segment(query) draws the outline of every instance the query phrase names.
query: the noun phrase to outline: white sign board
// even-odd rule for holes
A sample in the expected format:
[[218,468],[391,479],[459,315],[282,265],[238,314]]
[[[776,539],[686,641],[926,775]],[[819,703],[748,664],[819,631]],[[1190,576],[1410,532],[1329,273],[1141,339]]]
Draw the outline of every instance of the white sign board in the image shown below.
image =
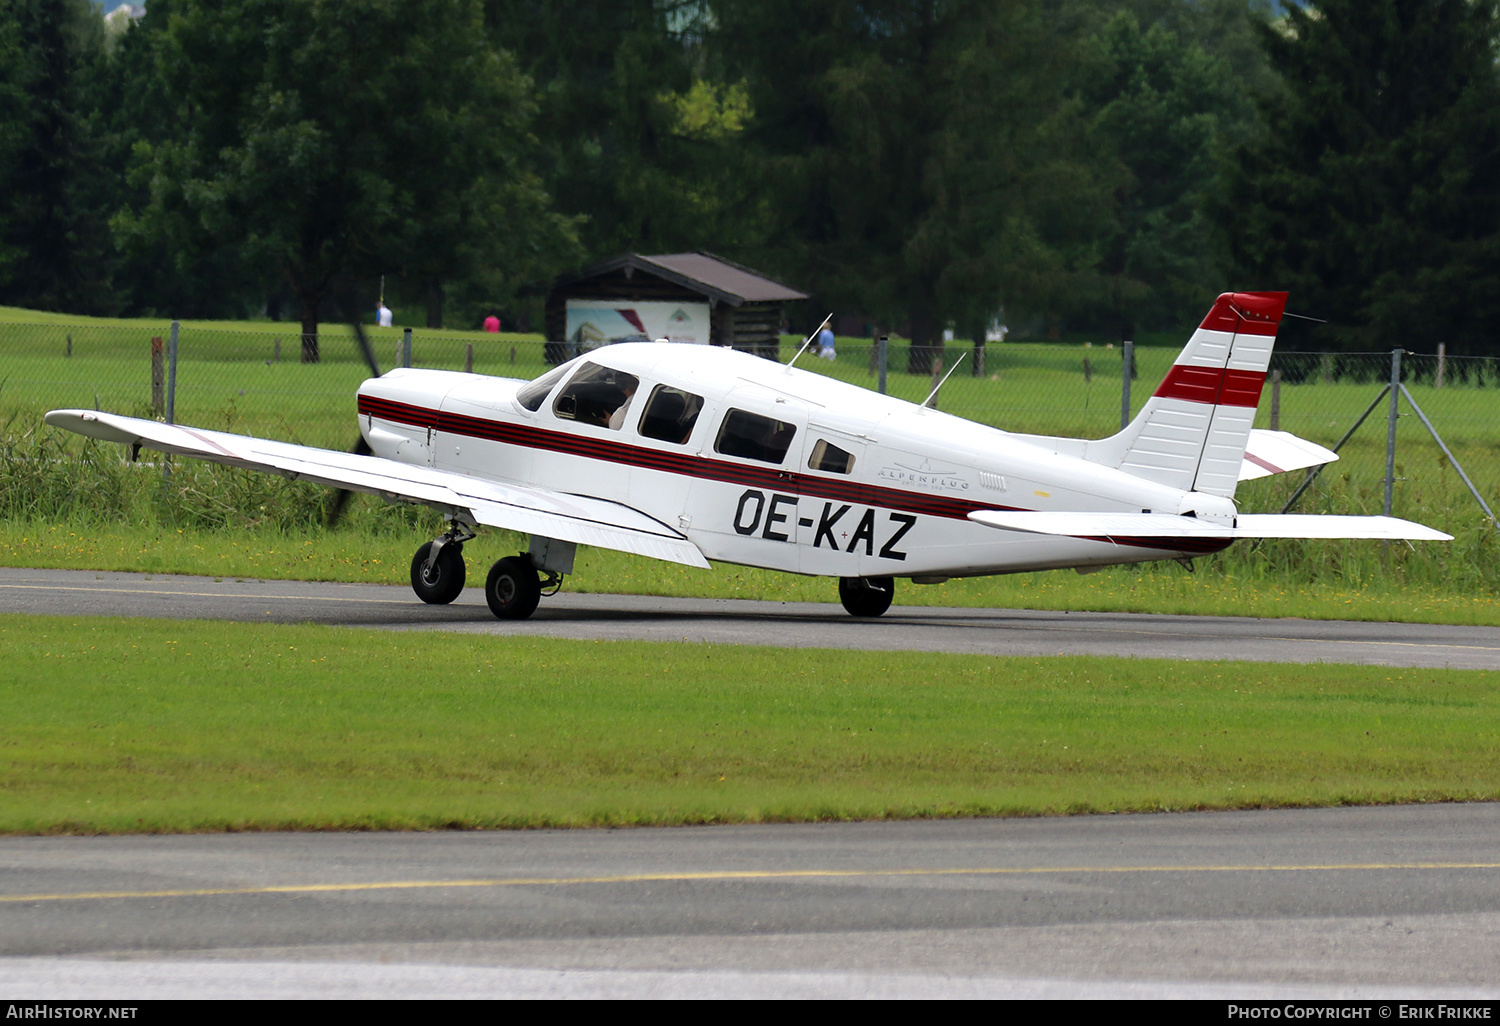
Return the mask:
[[707,303],[641,302],[577,299],[567,299],[566,304],[566,340],[577,345],[577,351],[582,352],[612,343],[653,341],[664,338],[671,342],[709,344],[711,340],[709,307]]

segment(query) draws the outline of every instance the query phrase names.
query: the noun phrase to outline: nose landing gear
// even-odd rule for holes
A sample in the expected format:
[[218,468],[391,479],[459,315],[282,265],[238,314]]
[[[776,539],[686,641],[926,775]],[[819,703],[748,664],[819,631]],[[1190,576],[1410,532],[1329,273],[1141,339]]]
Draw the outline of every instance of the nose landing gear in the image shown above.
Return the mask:
[[411,583],[414,593],[426,604],[448,604],[454,601],[462,591],[465,583],[466,569],[462,554],[463,543],[474,538],[475,534],[454,520],[447,532],[416,550],[411,565]]

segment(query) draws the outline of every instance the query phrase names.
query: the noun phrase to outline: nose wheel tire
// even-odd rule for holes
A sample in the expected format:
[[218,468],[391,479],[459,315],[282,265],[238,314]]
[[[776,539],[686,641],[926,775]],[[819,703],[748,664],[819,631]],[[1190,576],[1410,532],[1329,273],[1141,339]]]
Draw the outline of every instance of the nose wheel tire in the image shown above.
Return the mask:
[[496,562],[490,570],[485,588],[486,600],[492,612],[497,618],[518,620],[528,618],[536,609],[542,596],[539,575],[528,559],[520,557],[506,557]]
[[889,609],[894,597],[894,580],[889,577],[871,578],[840,578],[838,589],[841,603],[849,614],[856,617],[879,617]]
[[433,544],[429,542],[417,550],[411,563],[411,585],[416,595],[424,602],[430,604],[448,604],[454,601],[464,588],[466,573],[461,544],[449,542],[442,547],[435,562],[430,569],[425,566]]

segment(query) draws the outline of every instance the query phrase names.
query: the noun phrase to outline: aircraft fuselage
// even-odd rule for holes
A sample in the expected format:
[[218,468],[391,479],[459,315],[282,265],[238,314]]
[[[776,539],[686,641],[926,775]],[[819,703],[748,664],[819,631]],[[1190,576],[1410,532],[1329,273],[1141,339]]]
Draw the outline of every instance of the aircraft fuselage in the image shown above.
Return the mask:
[[[378,457],[503,483],[547,488],[613,500],[645,513],[687,537],[710,560],[825,576],[941,578],[1138,562],[1218,551],[1224,540],[1071,538],[995,530],[966,519],[979,509],[1159,512],[1233,516],[1232,501],[1166,486],[1062,452],[1041,440],[1002,431],[750,355],[716,347],[647,343],[607,347],[574,360],[535,382],[451,372],[403,369],[366,381],[358,393],[360,429]],[[606,419],[612,405],[628,399],[623,414]]]

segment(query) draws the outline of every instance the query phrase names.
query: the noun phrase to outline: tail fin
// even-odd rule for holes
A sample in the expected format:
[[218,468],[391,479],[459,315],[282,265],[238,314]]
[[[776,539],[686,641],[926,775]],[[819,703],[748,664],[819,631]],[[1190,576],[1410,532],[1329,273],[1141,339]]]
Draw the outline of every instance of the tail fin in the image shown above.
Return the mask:
[[1220,296],[1177,359],[1167,376],[1128,428],[1113,437],[1087,444],[1086,458],[1171,487],[1233,497],[1287,295],[1279,293],[1226,293]]

